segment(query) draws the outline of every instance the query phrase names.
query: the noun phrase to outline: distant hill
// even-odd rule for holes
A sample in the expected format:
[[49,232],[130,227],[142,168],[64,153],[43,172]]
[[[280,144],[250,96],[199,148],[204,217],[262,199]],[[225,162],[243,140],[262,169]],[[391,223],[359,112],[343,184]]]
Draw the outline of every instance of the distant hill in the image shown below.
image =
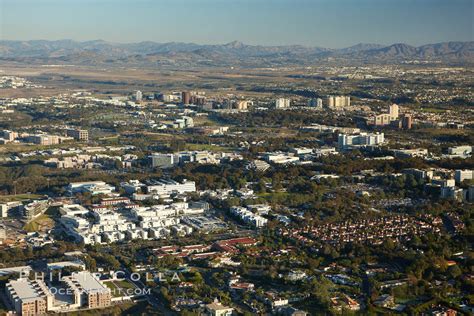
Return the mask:
[[2,40],[0,44],[0,60],[36,63],[66,63],[88,65],[110,64],[114,65],[141,65],[146,66],[157,65],[198,66],[226,66],[230,65],[243,66],[274,66],[278,65],[307,64],[322,61],[333,60],[371,62],[396,62],[414,60],[420,60],[462,63],[474,63],[474,42],[450,42],[425,45],[416,47],[401,43],[394,44],[387,46],[376,44],[367,44],[361,43],[344,49],[333,49],[295,45],[285,46],[271,46],[249,45],[236,41],[220,45],[202,45],[191,43],[184,43],[172,42],[168,43],[144,42],[124,44],[99,40],[80,42],[69,40],[49,41],[43,40],[21,41],[14,41]]

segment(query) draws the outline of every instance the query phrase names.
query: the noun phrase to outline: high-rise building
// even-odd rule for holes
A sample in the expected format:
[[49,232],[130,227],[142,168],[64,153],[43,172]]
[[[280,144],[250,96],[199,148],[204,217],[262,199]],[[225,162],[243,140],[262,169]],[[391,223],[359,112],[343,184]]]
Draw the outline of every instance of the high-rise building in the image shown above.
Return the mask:
[[318,108],[322,108],[323,106],[323,100],[321,98],[317,98],[316,101],[316,107]]
[[389,113],[391,120],[394,120],[398,119],[399,115],[399,106],[396,104],[391,104],[389,107]]
[[278,98],[280,99],[276,99],[275,104],[275,108],[279,109],[282,108],[289,108],[290,106],[290,102],[292,102],[288,99],[282,98]]
[[236,104],[236,109],[241,110],[246,110],[248,109],[249,101],[238,101]]
[[412,116],[409,114],[404,114],[401,119],[401,127],[404,129],[411,129],[412,127]]
[[470,185],[468,189],[468,201],[470,202],[474,202],[474,185]]
[[323,102],[321,98],[313,98],[308,101],[308,106],[311,107],[322,108],[323,106]]
[[350,97],[346,96],[329,96],[327,99],[327,104],[328,108],[336,108],[347,107],[351,105]]
[[474,170],[455,170],[455,179],[456,183],[460,183],[464,181],[465,180],[472,180],[474,177]]
[[141,91],[139,90],[138,89],[135,93],[135,101],[139,101],[138,102],[142,101],[143,96]]
[[4,130],[3,133],[3,138],[8,141],[10,142],[18,138],[18,133],[16,132],[11,131],[7,130]]
[[186,105],[190,104],[191,98],[191,93],[188,91],[183,91],[182,94],[182,103]]

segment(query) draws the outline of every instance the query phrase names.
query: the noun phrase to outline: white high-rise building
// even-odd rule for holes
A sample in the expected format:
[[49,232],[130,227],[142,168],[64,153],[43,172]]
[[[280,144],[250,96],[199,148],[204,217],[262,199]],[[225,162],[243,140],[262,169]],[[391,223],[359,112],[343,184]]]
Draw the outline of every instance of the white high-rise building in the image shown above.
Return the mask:
[[318,108],[322,108],[323,106],[323,100],[321,98],[317,98],[316,101],[316,107]]
[[275,108],[289,108],[290,106],[290,99],[280,98],[275,100]]
[[389,106],[389,111],[390,119],[393,120],[394,120],[398,119],[399,115],[399,106],[397,104],[393,104]]
[[141,91],[139,90],[137,90],[135,94],[135,100],[137,101],[141,101],[143,96]]

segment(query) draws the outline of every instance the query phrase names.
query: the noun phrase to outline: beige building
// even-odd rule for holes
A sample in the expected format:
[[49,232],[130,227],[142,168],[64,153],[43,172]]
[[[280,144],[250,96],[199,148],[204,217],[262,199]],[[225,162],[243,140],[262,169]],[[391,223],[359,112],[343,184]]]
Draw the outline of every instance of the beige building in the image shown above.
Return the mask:
[[248,101],[238,101],[236,104],[236,109],[241,110],[247,110],[250,102]]
[[40,145],[54,145],[59,144],[60,141],[58,136],[53,135],[39,134],[37,135],[31,135],[27,137],[27,140],[28,142]]
[[350,97],[346,96],[329,96],[327,99],[327,107],[330,108],[338,108],[347,107],[351,105],[351,102]]
[[275,100],[275,108],[279,109],[280,108],[289,108],[291,103],[290,99],[280,98],[279,98]]
[[231,316],[233,313],[234,309],[231,307],[224,306],[224,305],[220,303],[216,298],[213,303],[207,304],[205,307],[205,315],[214,316]]
[[70,276],[63,277],[63,281],[74,294],[74,303],[79,307],[92,308],[90,309],[107,307],[111,305],[111,290],[106,286],[93,274],[87,271],[75,272]]
[[373,120],[373,124],[377,126],[382,126],[389,125],[391,121],[391,117],[390,114],[378,114],[380,115],[376,115]]
[[20,279],[9,281],[6,286],[6,295],[11,304],[14,306],[16,313],[23,316],[44,315],[47,311],[49,306],[51,306],[54,299],[53,295],[49,291],[44,282],[40,280],[30,280],[26,278],[20,278]]
[[76,140],[81,141],[88,141],[89,139],[89,135],[87,130],[79,129],[68,129],[67,132],[67,136],[72,137]]
[[389,106],[389,114],[391,118],[391,120],[395,120],[398,119],[399,115],[399,106],[397,104],[393,104]]
[[18,138],[18,133],[16,132],[11,131],[7,130],[4,130],[3,133],[3,137],[6,141],[10,142]]

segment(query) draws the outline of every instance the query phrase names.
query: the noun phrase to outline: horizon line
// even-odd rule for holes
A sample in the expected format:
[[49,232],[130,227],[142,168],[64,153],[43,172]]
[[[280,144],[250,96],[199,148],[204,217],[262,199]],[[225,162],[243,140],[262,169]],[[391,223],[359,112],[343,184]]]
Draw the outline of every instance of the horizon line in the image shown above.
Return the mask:
[[453,40],[427,43],[418,45],[414,45],[403,42],[395,42],[390,44],[371,42],[359,42],[352,45],[337,48],[314,45],[296,44],[273,44],[269,45],[263,44],[249,44],[242,41],[236,40],[225,42],[212,44],[208,43],[203,43],[179,41],[160,42],[152,40],[144,40],[132,42],[118,42],[101,39],[79,40],[67,38],[57,39],[8,39],[0,38],[0,42],[28,42],[39,41],[52,42],[69,41],[78,43],[97,42],[103,42],[111,44],[125,45],[145,43],[164,44],[180,44],[206,46],[222,46],[237,43],[248,46],[275,47],[285,47],[298,46],[308,48],[321,48],[334,50],[350,48],[359,45],[379,45],[385,47],[396,45],[404,45],[411,46],[416,48],[428,45],[432,45],[446,43],[470,43],[474,42],[473,40]]

